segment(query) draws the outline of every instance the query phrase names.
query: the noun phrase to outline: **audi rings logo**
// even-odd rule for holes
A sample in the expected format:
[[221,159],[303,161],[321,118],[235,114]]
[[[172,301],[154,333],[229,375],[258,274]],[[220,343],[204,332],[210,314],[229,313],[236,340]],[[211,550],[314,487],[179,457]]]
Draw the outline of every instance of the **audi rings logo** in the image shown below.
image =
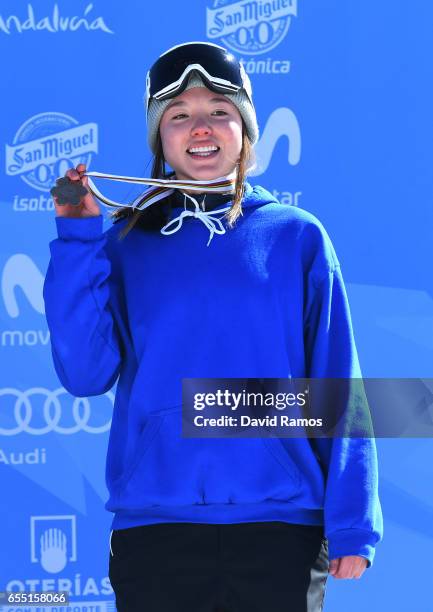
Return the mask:
[[0,435],[7,436],[13,436],[23,432],[33,435],[44,435],[51,432],[68,435],[84,432],[91,434],[102,434],[109,430],[114,402],[114,394],[110,391],[104,394],[98,401],[97,409],[91,406],[88,398],[79,398],[71,396],[63,387],[53,391],[42,387],[34,387],[24,391],[12,388],[0,388]]

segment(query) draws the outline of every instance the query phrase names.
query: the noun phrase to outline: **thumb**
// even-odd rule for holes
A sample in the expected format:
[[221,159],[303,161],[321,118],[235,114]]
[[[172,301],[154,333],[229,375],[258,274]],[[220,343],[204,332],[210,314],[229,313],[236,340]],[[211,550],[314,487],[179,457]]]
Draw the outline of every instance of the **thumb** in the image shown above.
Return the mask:
[[338,559],[334,559],[330,560],[329,565],[329,572],[332,576],[333,575],[338,572],[339,567],[340,563],[340,558],[336,558]]
[[83,185],[87,188],[88,188],[88,178],[85,176],[82,175],[87,171],[87,169],[85,164],[79,164],[76,169],[80,176],[81,181]]

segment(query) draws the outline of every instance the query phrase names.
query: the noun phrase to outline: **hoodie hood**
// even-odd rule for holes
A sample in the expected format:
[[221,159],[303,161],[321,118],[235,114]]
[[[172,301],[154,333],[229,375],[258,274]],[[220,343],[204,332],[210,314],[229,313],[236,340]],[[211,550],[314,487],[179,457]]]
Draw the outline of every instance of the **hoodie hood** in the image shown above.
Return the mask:
[[267,190],[261,186],[257,185],[253,187],[247,182],[248,190],[246,190],[244,198],[242,205],[243,208],[249,208],[260,207],[272,203],[279,204],[279,201]]
[[[248,181],[245,181],[245,191],[242,206],[243,209],[261,206],[270,203],[278,203],[278,201],[269,191],[258,185],[253,187]],[[232,194],[207,193],[202,192],[195,194],[189,194],[201,204],[204,198],[206,204],[212,204],[208,211],[227,206],[232,203]],[[185,198],[186,194],[178,190],[174,190],[172,196],[172,210],[184,209],[186,204],[186,208],[194,210],[193,200],[187,197],[185,203]]]

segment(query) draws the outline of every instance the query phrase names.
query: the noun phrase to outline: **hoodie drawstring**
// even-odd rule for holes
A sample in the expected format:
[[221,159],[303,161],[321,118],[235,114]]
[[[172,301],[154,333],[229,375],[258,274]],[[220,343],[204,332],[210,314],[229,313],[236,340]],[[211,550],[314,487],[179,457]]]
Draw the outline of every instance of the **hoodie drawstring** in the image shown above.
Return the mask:
[[[182,226],[184,218],[192,216],[197,218],[204,223],[204,225],[210,230],[210,236],[206,246],[209,246],[214,234],[225,234],[226,231],[220,219],[214,215],[222,213],[230,209],[231,207],[231,203],[223,209],[207,211],[207,212],[201,210],[198,201],[188,194],[184,193],[186,202],[186,197],[190,198],[193,202],[195,207],[194,211],[186,209],[177,217],[171,220],[160,230],[162,234],[169,235],[178,231]],[[174,224],[176,224],[174,228],[169,230],[167,229]]]
[[109,540],[109,544],[111,556],[114,556],[112,549],[111,541],[112,541],[113,530],[111,530]]

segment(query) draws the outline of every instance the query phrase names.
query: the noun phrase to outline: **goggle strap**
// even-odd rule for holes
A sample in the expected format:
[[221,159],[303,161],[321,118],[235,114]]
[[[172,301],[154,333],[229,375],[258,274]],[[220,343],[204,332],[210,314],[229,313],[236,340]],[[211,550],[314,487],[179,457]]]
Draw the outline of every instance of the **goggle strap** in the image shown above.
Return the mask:
[[170,97],[180,88],[187,76],[192,70],[196,70],[201,73],[213,84],[225,88],[231,92],[237,92],[240,88],[240,86],[236,85],[225,79],[224,79],[210,75],[200,64],[191,64],[185,69],[180,78],[155,93],[152,97],[158,99],[163,99],[166,97]]

